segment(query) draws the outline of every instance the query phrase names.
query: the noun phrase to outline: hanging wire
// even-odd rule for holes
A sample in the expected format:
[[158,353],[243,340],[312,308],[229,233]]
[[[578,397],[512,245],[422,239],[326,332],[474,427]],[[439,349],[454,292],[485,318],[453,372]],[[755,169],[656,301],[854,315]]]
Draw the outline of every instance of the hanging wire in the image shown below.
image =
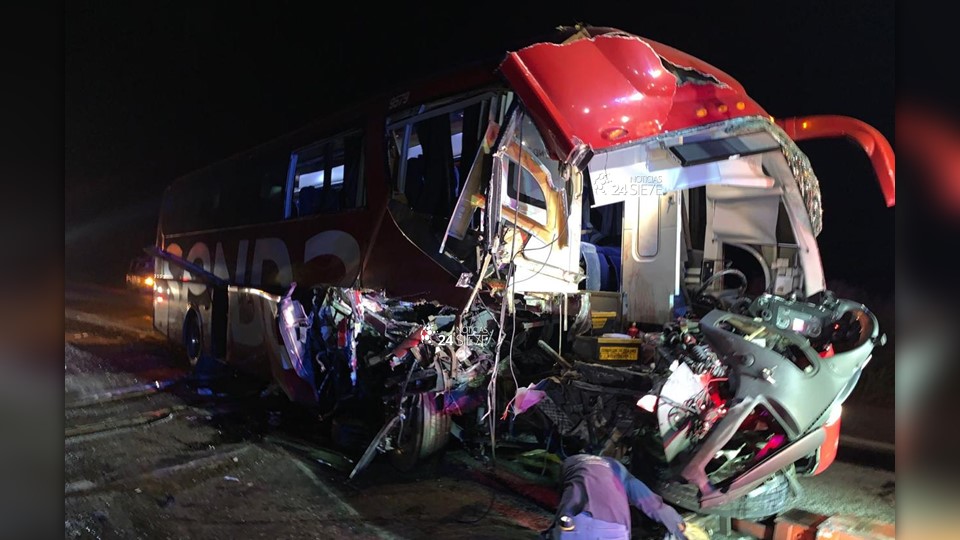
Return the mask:
[[[514,281],[515,266],[512,261],[516,256],[516,246],[519,217],[519,203],[514,207],[513,226],[513,234],[511,238],[511,257],[507,276],[508,292],[507,296],[501,304],[501,312],[496,353],[491,380],[488,386],[488,410],[486,414],[489,415],[491,444],[491,450],[494,461],[496,458],[495,432],[497,419],[496,410],[496,388],[503,341],[505,337],[504,332],[504,321],[506,314],[507,301],[513,302],[514,296]],[[519,117],[518,135],[519,155],[522,161],[523,145],[523,113],[517,108]],[[516,167],[516,192],[519,199],[520,187],[520,167]],[[511,339],[511,349],[509,357],[510,367],[513,374],[512,355],[512,345],[515,334],[515,312],[514,314],[513,335]]]

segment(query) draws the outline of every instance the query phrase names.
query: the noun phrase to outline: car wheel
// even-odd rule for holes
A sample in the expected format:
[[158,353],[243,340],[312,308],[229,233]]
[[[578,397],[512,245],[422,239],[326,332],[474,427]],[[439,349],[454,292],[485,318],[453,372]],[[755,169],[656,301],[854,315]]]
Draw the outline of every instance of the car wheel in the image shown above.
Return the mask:
[[451,416],[443,411],[437,405],[436,393],[432,392],[425,392],[414,396],[395,447],[390,453],[389,457],[392,464],[401,471],[409,471],[419,462],[445,447],[449,439],[451,427]]

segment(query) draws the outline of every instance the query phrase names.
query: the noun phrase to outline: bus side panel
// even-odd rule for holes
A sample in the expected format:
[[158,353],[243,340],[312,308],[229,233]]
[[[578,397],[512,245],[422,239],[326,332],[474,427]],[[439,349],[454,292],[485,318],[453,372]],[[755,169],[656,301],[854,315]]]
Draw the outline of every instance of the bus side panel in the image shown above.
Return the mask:
[[199,317],[202,334],[202,352],[205,356],[217,358],[214,351],[218,348],[213,345],[212,333],[213,308],[212,310],[213,287],[200,282],[182,282],[172,281],[169,283],[171,292],[168,308],[168,336],[173,340],[183,344],[183,330],[188,313],[192,311]]
[[469,297],[470,289],[455,287],[459,276],[454,276],[420,249],[414,242],[404,235],[388,211],[368,258],[365,262],[363,277],[363,286],[384,289],[388,295],[400,298],[436,300],[444,304],[458,307],[463,305]]
[[188,306],[186,302],[185,284],[177,280],[170,280],[168,288],[168,308],[167,313],[168,337],[173,341],[179,344],[183,344],[183,334],[182,336],[183,325]]
[[265,299],[252,289],[230,286],[228,290],[228,325],[226,344],[227,353],[226,357],[227,363],[242,371],[261,378],[270,379],[271,370],[267,363],[268,355],[269,336],[264,324],[269,314],[264,312],[271,309],[264,304]]
[[229,325],[227,344],[228,358],[227,362],[236,368],[264,380],[274,380],[292,401],[307,404],[316,404],[316,396],[312,381],[304,381],[285,359],[277,321],[278,298],[254,289],[232,287],[228,287]]
[[371,207],[328,214],[322,214],[265,224],[179,235],[172,240],[188,254],[185,258],[233,285],[254,287],[282,295],[293,281],[299,286],[326,285],[349,286],[354,283],[359,272],[362,255],[368,246],[376,213]]
[[[203,355],[219,359],[224,359],[226,288],[218,288],[196,280],[180,266],[158,257],[155,261],[155,282],[153,306],[153,324],[155,329],[177,344],[184,344],[184,327],[187,315],[191,310],[196,313],[201,325],[203,350]],[[178,255],[182,252],[179,245],[170,245],[171,252]]]
[[168,289],[169,279],[164,279],[157,277],[155,280],[155,287],[153,303],[153,325],[156,330],[169,338],[171,337],[169,331],[169,302],[165,291]]
[[211,331],[210,347],[213,357],[220,360],[226,360],[228,320],[228,300],[229,294],[226,286],[217,286],[212,288],[212,305],[210,321]]

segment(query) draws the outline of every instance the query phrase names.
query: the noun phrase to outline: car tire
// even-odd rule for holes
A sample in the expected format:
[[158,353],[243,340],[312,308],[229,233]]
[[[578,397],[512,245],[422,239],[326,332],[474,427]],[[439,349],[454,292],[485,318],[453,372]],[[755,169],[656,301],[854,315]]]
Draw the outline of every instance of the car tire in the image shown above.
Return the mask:
[[389,454],[389,458],[392,465],[401,471],[406,472],[412,470],[417,463],[443,449],[449,441],[452,420],[450,414],[444,412],[437,406],[436,392],[426,392],[412,396],[412,402],[403,427],[402,438],[396,446]]
[[671,481],[659,481],[649,486],[666,501],[676,506],[699,513],[739,519],[761,519],[784,512],[796,504],[799,494],[794,492],[796,470],[791,466],[774,474],[765,482],[745,495],[725,504],[709,508],[699,509],[697,486]]

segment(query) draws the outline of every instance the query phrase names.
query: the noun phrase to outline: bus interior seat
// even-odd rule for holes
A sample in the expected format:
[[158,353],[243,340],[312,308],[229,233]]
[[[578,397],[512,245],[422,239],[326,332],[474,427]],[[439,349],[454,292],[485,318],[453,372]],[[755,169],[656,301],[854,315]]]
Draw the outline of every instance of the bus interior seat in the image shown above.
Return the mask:
[[621,259],[621,246],[600,246],[587,242],[581,242],[581,254],[586,264],[587,270],[586,290],[591,290],[616,292],[620,290],[620,283],[622,270]]
[[617,246],[597,246],[597,251],[600,256],[602,273],[601,276],[602,281],[601,286],[601,291],[619,291],[622,272],[621,259],[621,248],[618,244]]
[[320,202],[318,212],[323,213],[333,213],[339,211],[341,208],[341,190],[339,189],[329,188],[331,189],[322,189],[320,195]]
[[307,186],[299,190],[298,195],[298,216],[305,216],[312,215],[319,212],[322,202],[321,198],[322,194],[319,186]]
[[[586,241],[599,245],[608,244],[615,241],[616,245],[619,245],[622,232],[623,208],[623,203],[607,205],[591,209],[599,219],[599,226],[593,226],[593,232]],[[594,222],[591,215],[591,224],[595,223]]]

